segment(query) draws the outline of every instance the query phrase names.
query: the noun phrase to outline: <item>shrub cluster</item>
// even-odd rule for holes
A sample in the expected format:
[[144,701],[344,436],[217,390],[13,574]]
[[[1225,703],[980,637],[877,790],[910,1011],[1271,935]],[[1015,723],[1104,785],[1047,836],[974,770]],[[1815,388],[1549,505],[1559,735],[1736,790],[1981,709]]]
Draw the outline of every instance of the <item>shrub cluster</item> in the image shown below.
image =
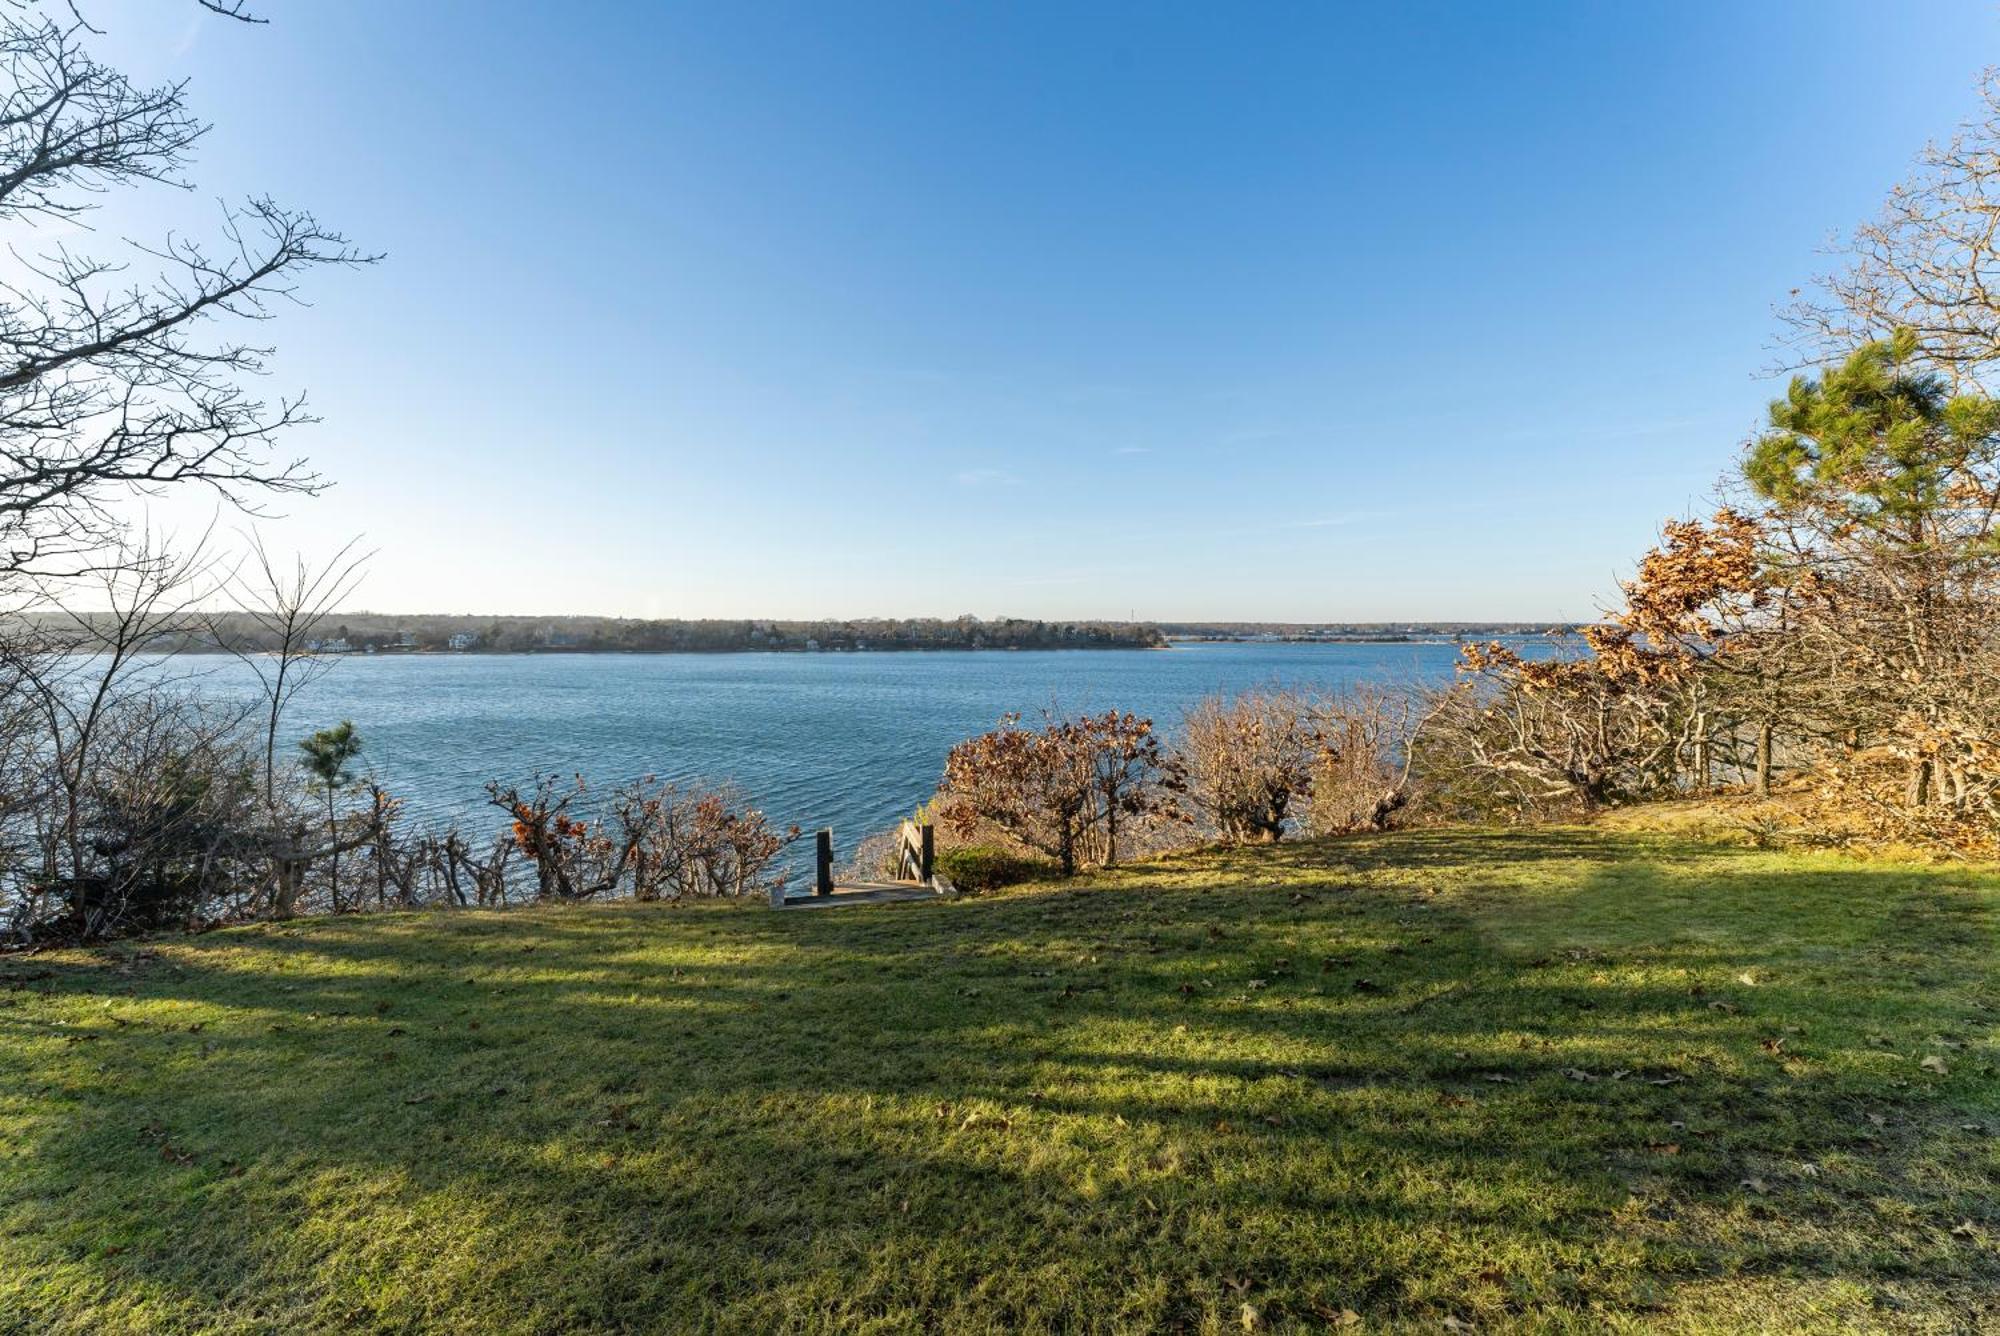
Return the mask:
[[[996,730],[964,742],[950,752],[935,804],[947,834],[959,844],[943,856],[951,859],[978,850],[977,859],[991,861],[1003,853],[1042,860],[1063,876],[1083,865],[1111,865],[1124,855],[1210,838],[1234,842],[1274,842],[1290,835],[1387,829],[1408,810],[1413,794],[1411,731],[1421,697],[1374,691],[1333,697],[1289,690],[1209,698],[1187,713],[1178,743],[1168,747],[1150,720],[1116,711],[1067,719],[1050,713],[1034,728],[1009,715]],[[973,875],[959,884],[971,890],[990,878]]]
[[971,844],[941,850],[937,857],[937,871],[963,893],[979,893],[1057,875],[1059,868],[1053,861],[994,844]]

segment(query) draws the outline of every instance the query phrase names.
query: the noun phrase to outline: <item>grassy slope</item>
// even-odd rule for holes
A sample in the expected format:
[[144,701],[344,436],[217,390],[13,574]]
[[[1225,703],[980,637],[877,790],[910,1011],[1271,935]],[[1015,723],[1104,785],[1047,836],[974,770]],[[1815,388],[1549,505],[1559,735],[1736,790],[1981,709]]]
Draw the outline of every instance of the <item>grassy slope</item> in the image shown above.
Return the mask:
[[636,907],[314,921],[0,963],[0,1330],[771,1328],[1228,1328],[1317,1328],[1351,1310],[1368,1327],[1870,1328],[2000,1325],[2000,1087],[1994,1068],[2000,879],[1992,874],[1718,848],[1634,833],[1431,833],[1164,860],[1068,890],[830,913]]

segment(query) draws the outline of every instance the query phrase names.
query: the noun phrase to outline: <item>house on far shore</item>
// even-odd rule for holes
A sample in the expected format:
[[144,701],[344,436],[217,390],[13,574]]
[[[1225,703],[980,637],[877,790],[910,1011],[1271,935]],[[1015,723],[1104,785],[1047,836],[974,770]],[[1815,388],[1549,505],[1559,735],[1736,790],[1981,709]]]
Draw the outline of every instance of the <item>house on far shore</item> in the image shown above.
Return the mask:
[[341,654],[354,652],[349,639],[342,637],[333,639],[308,641],[307,650],[312,653]]
[[447,643],[449,650],[459,652],[467,651],[473,648],[478,640],[478,635],[468,632],[459,632],[451,635],[448,639]]

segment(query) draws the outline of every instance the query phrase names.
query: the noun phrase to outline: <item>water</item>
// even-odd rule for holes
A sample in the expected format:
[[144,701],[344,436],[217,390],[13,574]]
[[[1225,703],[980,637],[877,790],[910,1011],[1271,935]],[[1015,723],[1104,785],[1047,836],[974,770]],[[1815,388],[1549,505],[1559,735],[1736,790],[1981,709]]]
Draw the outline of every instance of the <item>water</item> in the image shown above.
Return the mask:
[[[487,780],[526,783],[538,772],[581,773],[597,787],[651,774],[666,779],[733,781],[779,826],[832,827],[841,858],[865,835],[889,828],[933,792],[949,747],[994,725],[1005,711],[1130,709],[1173,732],[1186,708],[1209,694],[1277,685],[1329,688],[1449,677],[1457,649],[1445,643],[1363,644],[1200,643],[1159,650],[669,655],[594,654],[362,656],[343,658],[298,697],[286,719],[291,738],[349,718],[362,734],[364,767],[419,820],[463,819],[470,831],[497,830],[501,821],[482,793]],[[253,678],[240,662],[219,658],[199,660],[200,690],[219,699],[254,694]]]

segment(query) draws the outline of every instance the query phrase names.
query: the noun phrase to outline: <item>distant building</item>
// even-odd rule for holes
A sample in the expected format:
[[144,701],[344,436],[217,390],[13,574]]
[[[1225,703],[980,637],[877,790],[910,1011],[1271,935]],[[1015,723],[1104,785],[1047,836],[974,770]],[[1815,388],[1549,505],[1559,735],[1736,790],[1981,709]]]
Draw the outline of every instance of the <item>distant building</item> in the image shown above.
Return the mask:
[[309,642],[307,649],[311,652],[334,654],[343,654],[353,652],[353,646],[345,637]]
[[474,648],[478,640],[478,635],[468,632],[459,632],[451,635],[447,642],[449,650],[462,652]]

